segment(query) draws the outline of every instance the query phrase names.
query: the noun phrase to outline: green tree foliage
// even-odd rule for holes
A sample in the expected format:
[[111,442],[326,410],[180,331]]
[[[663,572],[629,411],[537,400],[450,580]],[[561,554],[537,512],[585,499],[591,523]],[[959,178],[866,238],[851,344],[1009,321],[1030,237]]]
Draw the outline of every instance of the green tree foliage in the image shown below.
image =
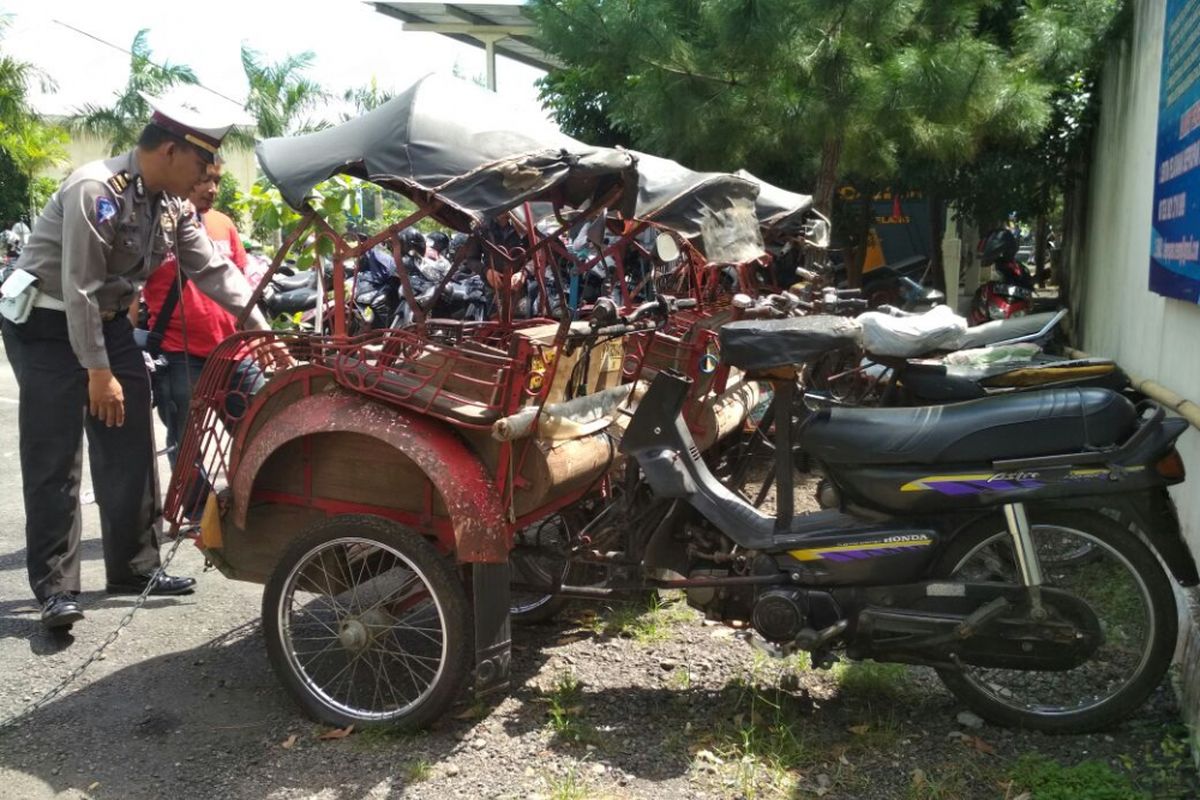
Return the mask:
[[343,93],[343,99],[347,102],[353,104],[354,114],[342,114],[343,121],[362,115],[380,106],[393,98],[394,94],[379,87],[376,77],[372,75],[370,82],[366,85],[347,89]]
[[[65,132],[41,119],[29,103],[28,96],[31,88],[39,83],[44,90],[53,89],[53,83],[33,65],[11,57],[0,50],[0,168],[4,178],[0,182],[0,223],[10,224],[24,212],[37,213],[43,202],[33,192],[41,186],[34,176],[42,170],[65,162]],[[10,16],[0,14],[0,43],[11,22]]]
[[109,142],[112,156],[130,149],[135,145],[142,129],[151,116],[150,108],[140,93],[159,95],[172,86],[179,84],[194,84],[198,81],[190,66],[155,62],[148,41],[148,29],[141,29],[135,36],[130,48],[131,53],[129,74],[124,88],[117,95],[110,106],[84,105],[68,119],[68,127],[74,132],[90,134]]
[[29,178],[21,172],[6,151],[0,149],[0,230],[4,230],[14,224],[27,209]]
[[245,108],[256,121],[256,135],[261,138],[279,137],[323,126],[308,119],[306,115],[328,98],[328,93],[304,74],[314,62],[315,55],[308,51],[295,55],[290,55],[275,63],[266,62],[261,53],[243,44],[241,50],[242,64],[249,86]]
[[1038,68],[1054,88],[1049,100],[1050,119],[1032,147],[997,138],[989,140],[974,160],[946,177],[944,192],[955,198],[966,215],[987,226],[1015,211],[1021,219],[1032,219],[1053,213],[1061,206],[1063,193],[1076,185],[1099,113],[1095,100],[1096,85],[1106,55],[1124,34],[1129,21],[1127,5],[1118,0],[1061,0],[1036,4],[1012,23],[1011,18],[993,23],[992,30],[998,35],[1007,30],[1020,48],[1039,55]]
[[889,178],[909,156],[948,164],[969,159],[1002,119],[1008,136],[1031,140],[1046,122],[1048,89],[1030,63],[989,38],[977,36],[979,15],[987,0],[743,0],[719,3],[696,0],[651,0],[634,4],[619,0],[537,0],[531,5],[544,42],[572,74],[545,82],[543,99],[563,123],[593,120],[599,111],[636,146],[673,157],[698,168],[731,169],[743,166],[794,185],[805,178],[816,186],[817,206],[829,210],[836,181],[847,174]]
[[226,171],[222,173],[217,195],[213,203],[213,207],[230,217],[240,226],[243,208],[239,204],[242,193],[238,182],[231,172]]

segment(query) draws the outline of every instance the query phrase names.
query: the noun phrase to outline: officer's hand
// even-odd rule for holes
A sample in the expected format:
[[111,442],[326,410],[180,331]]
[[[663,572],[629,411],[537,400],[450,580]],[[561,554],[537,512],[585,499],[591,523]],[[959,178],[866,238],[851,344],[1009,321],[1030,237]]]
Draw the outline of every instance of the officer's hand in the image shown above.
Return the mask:
[[276,340],[258,349],[256,356],[260,366],[266,371],[279,371],[293,367],[297,364],[290,354],[284,342]]
[[89,369],[88,376],[89,411],[107,426],[123,426],[125,419],[123,391],[120,383],[109,369]]

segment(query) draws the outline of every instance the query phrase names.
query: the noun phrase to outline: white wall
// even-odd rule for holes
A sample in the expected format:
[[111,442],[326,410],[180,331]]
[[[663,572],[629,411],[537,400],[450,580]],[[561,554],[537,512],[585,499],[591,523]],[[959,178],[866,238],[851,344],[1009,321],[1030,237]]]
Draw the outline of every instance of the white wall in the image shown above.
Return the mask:
[[[1088,214],[1083,245],[1072,268],[1082,295],[1071,303],[1082,312],[1082,348],[1093,354],[1113,357],[1130,372],[1155,381],[1196,402],[1200,402],[1200,306],[1160,296],[1148,290],[1150,247],[1165,0],[1134,0],[1135,25],[1131,44],[1112,54],[1106,66],[1101,91],[1102,112],[1092,164]],[[1192,723],[1193,757],[1200,762],[1200,594],[1193,590],[1181,593],[1181,641],[1177,689],[1184,717]],[[1178,443],[1191,479],[1172,490],[1186,539],[1194,555],[1200,554],[1200,431],[1190,427]]]
[[[76,168],[92,161],[108,158],[110,149],[108,143],[98,138],[87,135],[72,134],[66,146],[69,163],[60,168],[46,169],[40,174],[60,180],[65,177]],[[224,171],[235,178],[242,191],[247,191],[257,177],[257,166],[253,151],[249,149],[237,148],[227,145],[220,150],[225,162]]]
[[[1134,3],[1136,17],[1132,46],[1113,54],[1106,65],[1101,94],[1101,120],[1091,168],[1090,207],[1082,259],[1071,271],[1084,271],[1082,306],[1083,349],[1092,354],[1109,356],[1135,374],[1153,380],[1194,401],[1200,402],[1200,306],[1160,296],[1148,290],[1151,225],[1165,0],[1139,0]],[[1200,431],[1190,428],[1180,441],[1180,452],[1190,472],[1190,480],[1172,491],[1192,553],[1200,554]]]

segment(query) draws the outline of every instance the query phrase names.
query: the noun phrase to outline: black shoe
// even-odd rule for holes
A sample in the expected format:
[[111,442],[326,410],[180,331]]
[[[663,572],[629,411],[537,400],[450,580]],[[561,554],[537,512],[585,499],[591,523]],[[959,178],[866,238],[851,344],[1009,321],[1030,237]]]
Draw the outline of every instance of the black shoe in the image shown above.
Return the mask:
[[41,621],[48,628],[68,628],[85,617],[73,594],[66,593],[59,593],[51,596],[42,604]]
[[[194,590],[196,582],[194,578],[186,577],[178,577],[160,574],[148,595],[155,596],[166,596],[191,594]],[[117,594],[140,595],[154,578],[154,575],[144,575],[117,582],[109,582],[106,587],[106,593],[111,594]]]

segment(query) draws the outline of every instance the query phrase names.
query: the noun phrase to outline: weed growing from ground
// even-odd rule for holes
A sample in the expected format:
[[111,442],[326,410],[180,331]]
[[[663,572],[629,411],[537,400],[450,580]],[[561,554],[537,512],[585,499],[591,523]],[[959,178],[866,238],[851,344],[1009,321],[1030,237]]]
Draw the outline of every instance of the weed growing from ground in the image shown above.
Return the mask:
[[1128,777],[1101,761],[1089,760],[1069,767],[1039,755],[1025,755],[1020,758],[1009,771],[1013,792],[1029,792],[1037,800],[1148,800],[1150,795],[1135,788]]
[[684,603],[680,594],[667,594],[662,596],[655,594],[645,603],[632,603],[612,607],[602,614],[593,618],[587,623],[587,627],[599,634],[629,638],[643,644],[666,641],[673,637],[675,628],[684,623],[693,623],[699,619],[699,614]]
[[561,776],[554,776],[547,779],[550,800],[585,800],[590,794],[589,788],[573,767]]
[[405,784],[415,784],[429,779],[432,774],[432,765],[426,760],[420,759],[408,766],[405,772]]
[[583,685],[572,672],[564,672],[558,676],[552,689],[547,696],[549,723],[556,737],[568,742],[580,744],[595,744],[599,738],[598,732],[583,717]]

